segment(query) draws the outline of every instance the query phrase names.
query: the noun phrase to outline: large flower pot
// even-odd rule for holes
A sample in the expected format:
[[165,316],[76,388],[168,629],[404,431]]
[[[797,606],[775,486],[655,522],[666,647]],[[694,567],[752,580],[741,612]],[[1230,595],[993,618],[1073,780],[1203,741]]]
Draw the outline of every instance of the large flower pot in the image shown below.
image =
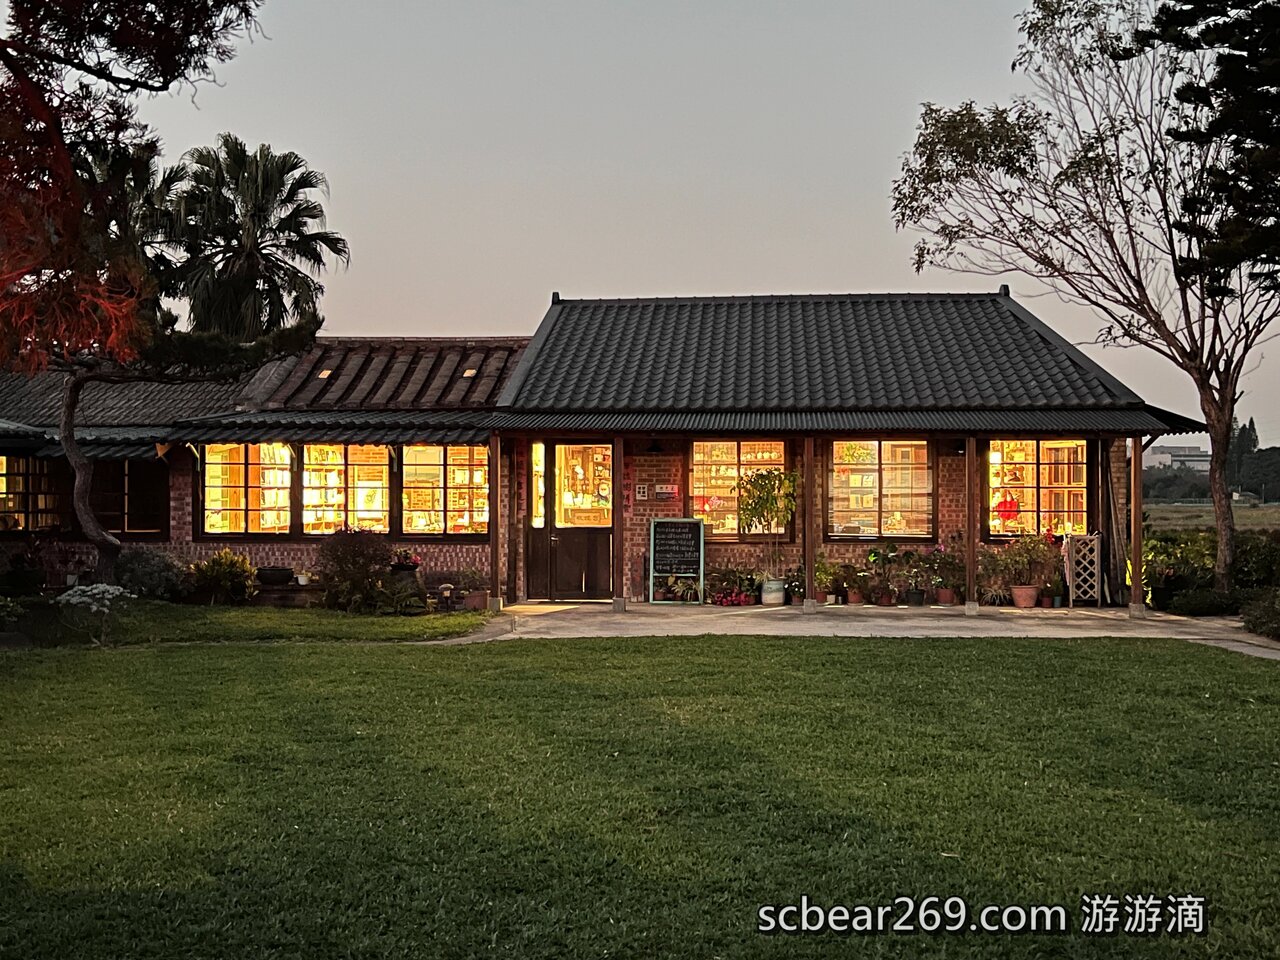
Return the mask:
[[876,600],[876,605],[883,606],[894,606],[894,599],[892,593],[881,593]]
[[865,603],[865,599],[863,593],[857,590],[849,590],[847,596],[847,603],[850,605],[860,605]]
[[956,591],[952,588],[938,588],[936,592],[936,602],[940,605],[950,606],[956,604]]
[[486,588],[486,590],[472,590],[467,592],[463,599],[463,603],[464,609],[476,611],[488,610],[489,592]]
[[763,583],[761,594],[761,604],[767,606],[779,606],[785,604],[786,594],[786,581],[781,579],[766,579]]
[[1011,589],[1014,607],[1028,609],[1036,607],[1040,592],[1040,587],[1033,585],[1013,585]]
[[906,592],[906,602],[908,606],[923,606],[925,601],[925,591],[922,589],[908,589]]
[[814,597],[815,601],[820,605],[825,605],[827,602],[827,593],[822,590],[815,590]]
[[261,566],[256,569],[255,577],[262,586],[283,586],[292,583],[294,576],[293,567],[275,566]]

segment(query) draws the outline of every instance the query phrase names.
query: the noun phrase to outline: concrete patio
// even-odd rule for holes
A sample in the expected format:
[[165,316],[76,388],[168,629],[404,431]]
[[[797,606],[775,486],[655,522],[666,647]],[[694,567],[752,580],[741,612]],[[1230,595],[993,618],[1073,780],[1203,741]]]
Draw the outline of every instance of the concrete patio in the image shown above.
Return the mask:
[[[1093,637],[1170,638],[1206,644],[1262,658],[1280,660],[1280,644],[1245,632],[1238,617],[1188,618],[1150,611],[1145,619],[1131,619],[1126,609],[1106,608],[1047,609],[983,608],[979,616],[965,616],[963,607],[923,607],[825,606],[813,614],[804,615],[799,607],[733,607],[630,604],[625,612],[615,612],[607,601],[578,603],[526,603],[509,606],[477,639],[558,638],[633,636],[692,636],[708,634],[736,634],[796,636],[939,638],[948,637],[1030,637],[1052,639],[1080,639]],[[444,643],[469,642],[466,637]]]

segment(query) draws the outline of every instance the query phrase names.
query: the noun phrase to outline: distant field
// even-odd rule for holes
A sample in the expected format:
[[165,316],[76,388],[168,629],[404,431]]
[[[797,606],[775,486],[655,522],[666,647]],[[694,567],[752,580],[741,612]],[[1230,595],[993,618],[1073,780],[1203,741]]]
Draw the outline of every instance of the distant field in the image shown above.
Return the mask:
[[[1157,529],[1171,529],[1210,528],[1214,526],[1213,509],[1211,505],[1186,505],[1148,504],[1145,509],[1151,525]],[[1264,505],[1237,506],[1234,511],[1237,529],[1280,529],[1280,504],[1269,503]]]

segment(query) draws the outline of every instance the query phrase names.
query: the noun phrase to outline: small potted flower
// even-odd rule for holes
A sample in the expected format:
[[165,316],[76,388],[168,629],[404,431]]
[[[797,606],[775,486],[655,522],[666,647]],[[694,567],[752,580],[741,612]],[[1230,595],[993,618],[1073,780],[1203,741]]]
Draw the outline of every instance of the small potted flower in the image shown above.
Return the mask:
[[902,551],[899,559],[903,570],[903,580],[906,586],[905,599],[908,606],[923,606],[925,601],[925,586],[928,574],[924,557],[918,552],[913,550]]
[[884,547],[871,550],[868,555],[869,569],[870,575],[868,579],[871,597],[877,605],[886,606],[894,605],[896,597],[894,578],[894,570],[898,561],[898,552],[895,543],[886,543]]
[[399,572],[408,572],[416,570],[422,562],[421,556],[408,548],[400,547],[394,549],[392,555],[391,570]]

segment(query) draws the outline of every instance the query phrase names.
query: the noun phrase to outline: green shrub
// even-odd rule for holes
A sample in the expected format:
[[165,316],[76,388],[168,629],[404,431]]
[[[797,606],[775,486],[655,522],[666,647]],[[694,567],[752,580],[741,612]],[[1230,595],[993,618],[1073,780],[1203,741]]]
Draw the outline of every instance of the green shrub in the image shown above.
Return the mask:
[[1272,588],[1247,605],[1243,611],[1245,628],[1251,632],[1273,639],[1280,640],[1280,589]]
[[325,586],[324,601],[326,606],[353,612],[372,612],[384,607],[387,600],[384,584],[394,555],[386,536],[368,531],[343,530],[330,536],[320,547],[317,564]]
[[255,593],[254,568],[247,556],[235,553],[228,548],[224,548],[205,560],[196,562],[191,568],[191,581],[192,591],[203,599],[207,597],[210,603],[237,603],[245,601]]
[[1184,591],[1174,595],[1169,606],[1170,612],[1182,616],[1227,616],[1240,614],[1243,607],[1257,599],[1261,593],[1256,589],[1234,589],[1227,592],[1204,588]]
[[176,601],[187,593],[190,585],[187,568],[169,554],[153,549],[136,547],[123,550],[116,561],[116,578],[119,585],[140,598]]
[[1280,586],[1280,531],[1243,531],[1237,533],[1233,571],[1233,583],[1235,587],[1244,589]]

